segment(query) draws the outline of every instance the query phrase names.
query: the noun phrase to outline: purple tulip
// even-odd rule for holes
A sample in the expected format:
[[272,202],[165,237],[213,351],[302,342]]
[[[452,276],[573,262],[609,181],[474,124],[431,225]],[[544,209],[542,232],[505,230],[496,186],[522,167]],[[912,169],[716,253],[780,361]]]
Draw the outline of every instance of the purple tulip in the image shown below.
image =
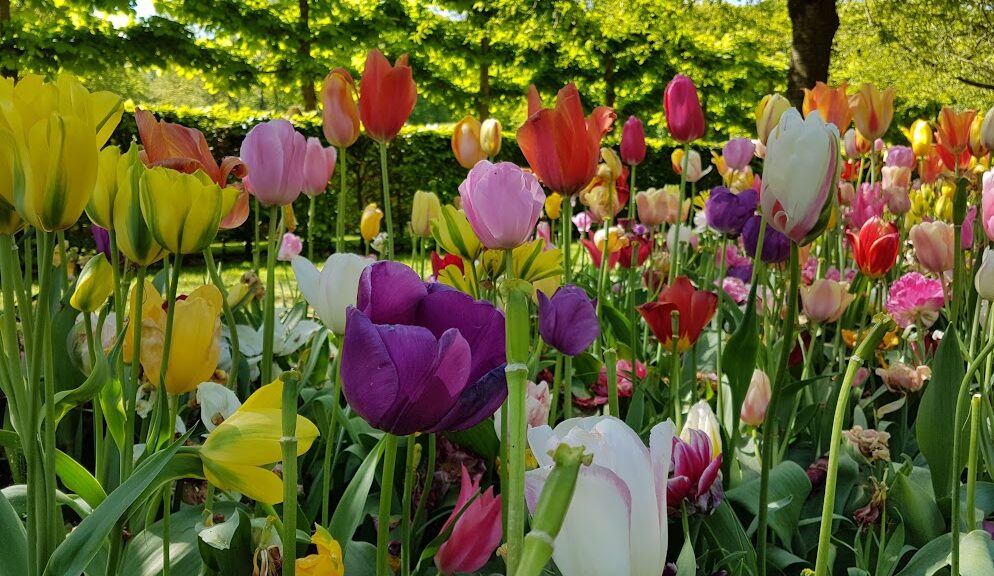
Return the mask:
[[896,145],[888,148],[885,163],[888,166],[911,168],[915,168],[916,160],[913,150],[909,147]]
[[351,407],[373,427],[398,435],[425,432],[455,431],[470,428],[493,414],[508,395],[504,370],[505,354],[504,314],[487,301],[475,301],[467,295],[437,283],[424,283],[412,269],[398,262],[380,261],[366,268],[360,277],[357,307],[348,307],[341,368],[344,394]]
[[728,168],[737,171],[742,171],[748,166],[754,155],[755,151],[755,145],[749,138],[731,138],[724,146],[722,152],[722,156]]
[[323,147],[318,138],[312,137],[307,139],[304,168],[303,193],[309,196],[316,196],[324,193],[335,169],[337,158],[337,153],[334,147]]
[[285,120],[274,120],[255,125],[244,138],[239,155],[248,167],[249,174],[244,180],[249,191],[265,206],[283,206],[293,203],[303,190],[305,178],[305,162],[307,146],[306,138],[294,129],[291,123]]
[[705,205],[705,216],[709,226],[721,233],[734,236],[742,233],[743,227],[748,220],[755,215],[756,208],[758,204],[758,195],[756,191],[750,188],[736,194],[724,186],[713,188]]
[[538,291],[539,315],[539,331],[544,341],[552,347],[569,356],[576,356],[589,347],[600,334],[600,329],[595,307],[593,302],[582,288],[568,284],[558,289],[550,300],[542,291]]
[[467,218],[483,245],[490,249],[509,249],[523,244],[531,235],[542,212],[545,200],[544,192],[534,175],[509,162],[493,163],[482,159],[470,171],[467,177],[458,188]]
[[96,247],[97,251],[104,254],[108,261],[112,260],[110,241],[109,231],[95,224],[91,224],[90,228]]
[[[762,254],[762,260],[767,263],[779,263],[786,262],[789,256],[790,240],[783,234],[776,230],[772,226],[766,225],[765,237]],[[743,243],[747,253],[751,257],[755,257],[761,222],[761,218],[758,214],[747,221],[742,230]]]
[[639,119],[634,116],[630,116],[623,127],[620,145],[620,156],[623,162],[629,165],[638,165],[644,160],[646,153],[646,144],[643,124]]
[[712,442],[706,433],[699,430],[687,428],[682,435],[690,435],[689,443],[678,436],[674,436],[672,442],[671,471],[667,483],[667,507],[674,513],[679,511],[682,503],[686,501],[691,510],[707,514],[719,506],[724,497],[720,473],[722,458],[721,454],[712,455]]

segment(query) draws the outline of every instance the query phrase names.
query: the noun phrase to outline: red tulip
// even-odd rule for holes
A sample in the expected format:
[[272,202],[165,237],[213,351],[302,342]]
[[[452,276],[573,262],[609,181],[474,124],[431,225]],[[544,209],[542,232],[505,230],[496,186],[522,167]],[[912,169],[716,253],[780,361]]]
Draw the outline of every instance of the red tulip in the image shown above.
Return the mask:
[[682,352],[690,348],[696,341],[705,327],[711,320],[717,310],[718,298],[716,293],[695,289],[687,277],[679,276],[672,284],[663,289],[656,301],[646,303],[637,308],[663,347],[670,350],[673,340],[672,323],[674,311],[678,314],[678,351]]
[[664,110],[670,132],[674,139],[682,143],[687,143],[701,138],[705,131],[705,121],[695,85],[689,77],[678,73],[667,86],[664,96]]
[[393,67],[379,50],[374,49],[369,52],[361,79],[359,103],[361,121],[370,137],[380,143],[387,143],[395,138],[411,114],[417,99],[417,91],[408,62],[408,54],[400,56]]
[[462,470],[460,493],[452,514],[443,526],[443,533],[459,514],[448,540],[442,544],[434,558],[436,566],[441,574],[448,575],[456,573],[472,573],[483,567],[491,557],[501,541],[502,530],[501,497],[493,495],[493,486],[489,488],[473,501],[469,502],[470,498],[479,490],[480,478],[472,482],[464,464]]
[[548,188],[563,195],[572,195],[583,189],[594,178],[600,153],[599,148],[601,139],[611,128],[616,117],[615,111],[607,107],[598,107],[585,119],[577,87],[572,82],[558,92],[555,108],[542,108],[540,99],[534,85],[529,88],[528,103],[529,117],[517,132],[518,144],[533,171]]
[[900,238],[898,230],[893,223],[885,221],[878,217],[872,217],[866,221],[860,229],[857,235],[850,231],[847,232],[857,265],[861,272],[871,278],[878,278],[886,274],[895,265],[900,249]]
[[450,266],[456,266],[458,269],[460,274],[464,274],[464,261],[457,255],[450,254],[443,257],[433,251],[431,254],[431,263],[433,276],[437,277],[441,272]]
[[620,156],[624,163],[631,165],[638,165],[644,160],[646,153],[646,144],[643,124],[636,116],[630,116],[623,126],[622,135],[620,145]]

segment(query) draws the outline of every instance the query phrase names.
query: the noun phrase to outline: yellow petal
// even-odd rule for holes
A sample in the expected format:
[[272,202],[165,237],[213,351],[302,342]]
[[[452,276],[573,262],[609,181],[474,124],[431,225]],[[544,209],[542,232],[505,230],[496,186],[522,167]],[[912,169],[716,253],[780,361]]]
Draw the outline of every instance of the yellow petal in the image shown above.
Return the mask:
[[205,476],[210,483],[221,489],[237,491],[254,500],[272,505],[283,502],[283,482],[281,478],[271,471],[256,466],[232,464],[227,463],[223,464],[205,458],[203,461]]

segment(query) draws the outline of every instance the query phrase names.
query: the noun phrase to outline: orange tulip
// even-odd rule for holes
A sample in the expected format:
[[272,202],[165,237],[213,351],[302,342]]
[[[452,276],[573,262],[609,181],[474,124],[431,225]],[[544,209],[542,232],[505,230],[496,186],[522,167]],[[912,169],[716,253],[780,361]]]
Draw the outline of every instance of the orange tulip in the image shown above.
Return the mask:
[[470,169],[479,161],[488,158],[482,147],[480,138],[481,124],[473,116],[467,115],[455,125],[451,142],[452,150],[458,162],[463,168]]
[[803,104],[803,110],[805,118],[812,110],[817,110],[825,122],[835,124],[840,133],[844,133],[852,120],[853,114],[846,91],[848,85],[844,82],[834,89],[822,82],[817,82],[813,89],[804,89],[805,94]]
[[941,110],[938,120],[938,128],[936,132],[936,137],[938,145],[943,148],[953,157],[959,156],[969,146],[970,129],[976,114],[976,110],[967,110],[958,112],[947,106]]
[[945,163],[942,157],[943,155],[939,146],[933,144],[929,150],[928,154],[923,157],[923,167],[921,175],[923,183],[930,184],[934,183],[943,172]]
[[395,138],[411,114],[417,100],[417,90],[408,61],[408,55],[404,54],[399,57],[393,67],[379,50],[374,49],[369,52],[361,79],[359,103],[360,117],[368,135],[377,142],[387,143]]
[[[135,119],[144,150],[139,153],[142,160],[149,167],[162,166],[191,174],[199,170],[204,171],[211,180],[223,189],[228,186],[229,175],[240,180],[248,175],[248,167],[240,158],[232,156],[225,157],[219,166],[215,160],[203,134],[198,130],[162,120],[157,120],[153,114],[140,108],[135,108]],[[244,223],[249,213],[248,193],[244,188],[236,185],[242,190],[235,205],[220,224],[220,229],[233,229]]]
[[871,142],[882,137],[889,127],[893,116],[893,102],[895,90],[892,86],[883,91],[878,90],[874,85],[867,83],[861,86],[859,92],[849,98],[849,103],[858,132]]
[[356,101],[356,90],[354,81],[349,72],[342,68],[336,68],[329,73],[325,79],[322,91],[323,117],[323,132],[328,142],[337,147],[349,147],[357,140],[360,132],[360,122],[359,111]]

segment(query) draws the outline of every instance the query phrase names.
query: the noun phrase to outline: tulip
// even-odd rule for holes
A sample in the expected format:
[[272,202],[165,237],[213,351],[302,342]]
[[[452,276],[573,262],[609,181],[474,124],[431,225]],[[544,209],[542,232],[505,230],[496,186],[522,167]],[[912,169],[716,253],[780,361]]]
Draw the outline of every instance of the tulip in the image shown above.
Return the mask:
[[953,226],[943,221],[935,221],[931,222],[924,222],[914,225],[909,232],[909,238],[914,248],[916,256],[920,264],[927,270],[940,276],[945,272],[952,270],[955,258],[954,249],[954,235],[955,231]]
[[716,187],[711,192],[705,205],[704,213],[709,226],[720,233],[732,236],[736,236],[741,233],[747,221],[754,216],[758,201],[758,195],[755,190],[747,189],[738,194],[733,193],[725,187]]
[[685,162],[686,164],[686,173],[685,178],[687,182],[695,183],[711,171],[712,167],[710,167],[706,170],[702,170],[702,161],[700,155],[696,151],[691,150],[686,161],[684,159],[684,150],[679,148],[674,150],[671,156],[671,164],[674,171],[678,175],[682,173]]
[[432,224],[440,218],[442,209],[438,196],[434,192],[419,191],[415,192],[413,200],[411,220],[411,228],[413,233],[420,238],[427,238],[431,237]]
[[[237,491],[254,500],[271,505],[280,503],[283,499],[283,479],[272,471],[263,467],[282,460],[281,445],[283,412],[281,407],[283,383],[278,379],[255,391],[238,410],[214,429],[207,437],[199,451],[206,480],[222,490]],[[298,415],[295,424],[298,457],[305,454],[319,434],[317,427],[309,420]]]
[[724,497],[720,472],[722,457],[720,453],[715,455],[707,433],[692,428],[689,432],[690,440],[685,440],[679,436],[672,439],[672,453],[671,474],[666,485],[667,507],[675,515],[686,502],[692,511],[709,513],[719,506]]
[[678,73],[666,87],[664,95],[664,109],[668,127],[673,138],[679,142],[685,144],[703,137],[705,130],[705,120],[695,85],[689,77]]
[[989,301],[994,301],[994,252],[989,248],[985,248],[981,265],[978,269],[975,276],[975,287],[980,297]]
[[379,209],[377,204],[374,202],[368,204],[364,209],[361,215],[360,224],[360,230],[362,238],[367,242],[371,242],[379,234],[381,221],[383,217],[383,212]]
[[470,169],[478,162],[488,157],[481,144],[481,124],[474,117],[467,115],[455,125],[451,142],[451,146],[456,159],[463,168]]
[[[167,392],[172,395],[179,395],[193,390],[201,383],[210,379],[216,369],[220,355],[220,315],[222,307],[221,294],[215,286],[200,286],[186,297],[169,304],[175,307],[173,329],[166,375],[164,379]],[[130,319],[123,347],[124,362],[133,363],[134,353],[132,346],[137,306],[141,305],[142,311],[140,361],[148,381],[157,386],[162,380],[160,372],[163,361],[167,317],[163,299],[150,281],[144,280],[144,302],[137,303],[137,287],[132,291]]]
[[572,222],[579,232],[582,234],[589,232],[593,223],[593,218],[589,212],[585,211],[581,211],[572,218]]
[[553,191],[545,200],[544,205],[544,210],[547,217],[551,220],[557,220],[560,218],[563,199],[563,196]]
[[97,252],[103,254],[109,262],[111,259],[111,253],[109,233],[106,229],[91,223],[90,230]]
[[838,321],[848,306],[853,300],[855,296],[848,292],[849,286],[848,282],[840,282],[824,278],[815,280],[810,286],[801,285],[799,289],[803,310],[808,320],[814,323],[830,323]]
[[722,157],[727,167],[732,170],[741,171],[748,167],[755,153],[755,145],[749,138],[731,138],[724,146],[722,150]]
[[639,222],[648,227],[654,227],[665,222],[671,224],[676,223],[678,219],[685,220],[689,214],[690,204],[690,199],[684,200],[681,207],[679,189],[675,186],[668,186],[661,188],[651,188],[636,193],[636,203]]
[[982,132],[985,118],[976,114],[971,124],[969,134],[968,149],[974,158],[980,159],[988,154],[989,149],[985,144],[985,138]]
[[880,377],[886,387],[893,392],[904,395],[920,390],[926,381],[932,377],[932,371],[928,366],[922,365],[913,367],[897,362],[887,367],[876,368],[875,374]]
[[824,231],[832,211],[834,194],[840,172],[839,135],[835,127],[822,121],[822,117],[812,114],[803,120],[797,110],[786,111],[768,143],[760,197],[763,212],[767,217],[770,225],[800,245],[808,244]]
[[373,49],[368,53],[360,84],[359,104],[361,120],[370,138],[382,144],[388,143],[395,138],[411,114],[417,100],[417,88],[413,80],[412,71],[408,63],[408,54],[403,54],[397,59],[393,67],[378,49]]
[[909,168],[910,169],[915,167],[915,153],[910,147],[894,145],[887,149],[887,153],[885,163],[888,166]]
[[277,257],[279,261],[289,262],[300,254],[302,250],[302,239],[298,236],[290,232],[288,232],[283,235],[280,245]]
[[85,210],[88,216],[93,223],[107,230],[113,229],[113,212],[115,200],[118,190],[118,179],[119,165],[123,164],[127,166],[131,164],[137,156],[137,146],[133,145],[127,155],[122,156],[120,148],[116,146],[108,146],[99,152],[96,184],[87,204]]
[[768,406],[772,394],[770,378],[763,370],[756,368],[753,373],[747,393],[740,411],[740,420],[747,425],[757,427],[763,424]]
[[528,118],[517,132],[518,145],[532,170],[545,185],[553,191],[568,196],[578,193],[592,180],[596,172],[601,139],[610,129],[617,115],[608,107],[596,107],[589,117],[585,118],[578,90],[574,84],[570,83],[558,92],[555,108],[543,108],[535,86],[530,86],[528,98]]
[[819,80],[813,89],[804,89],[803,112],[804,116],[809,117],[811,111],[817,111],[824,122],[835,125],[837,133],[841,134],[847,129],[853,117],[853,112],[850,106],[849,98],[846,93],[848,85],[844,82],[836,88],[832,88]]
[[307,139],[304,163],[303,193],[311,197],[324,193],[334,172],[337,158],[337,152],[333,147],[323,148],[319,139],[313,137]]
[[71,307],[86,313],[92,313],[99,309],[112,293],[114,288],[114,278],[112,268],[107,259],[100,256],[90,258],[78,277],[75,288],[70,300]]
[[583,446],[586,453],[593,456],[592,464],[580,467],[573,495],[563,521],[562,528],[555,540],[552,555],[559,572],[564,576],[580,576],[590,574],[609,574],[623,576],[658,576],[663,573],[666,559],[668,532],[665,484],[669,475],[674,426],[669,420],[655,425],[650,432],[648,449],[631,428],[615,417],[602,416],[568,419],[552,429],[546,426],[530,429],[528,436],[529,445],[540,467],[526,473],[526,501],[533,514],[553,466],[552,452],[558,445]]
[[600,328],[594,304],[583,288],[569,284],[558,289],[551,299],[539,292],[538,296],[539,308],[539,331],[546,344],[569,356],[576,356],[585,350],[596,340],[600,333]]
[[466,465],[462,465],[460,492],[452,513],[441,529],[443,533],[452,525],[452,530],[448,539],[442,544],[434,558],[434,562],[440,573],[446,576],[457,573],[474,573],[485,565],[501,542],[502,532],[501,495],[494,496],[492,486],[470,502],[471,498],[480,490],[480,476],[471,481]]
[[994,149],[994,106],[984,116],[979,130],[980,134],[979,136],[981,144],[989,151]]
[[345,572],[344,558],[341,546],[331,535],[328,531],[319,525],[317,525],[314,533],[311,537],[311,543],[315,544],[318,552],[295,560],[295,573],[300,576],[344,576]]
[[145,171],[140,180],[140,205],[142,214],[156,243],[171,252],[178,254],[198,253],[206,249],[215,238],[222,218],[233,208],[239,192],[233,187],[220,188],[202,170],[190,175],[162,167],[156,167]]
[[770,94],[763,97],[757,107],[755,114],[756,118],[757,136],[764,149],[770,135],[779,123],[782,114],[792,107],[790,103],[786,98],[779,94]]
[[849,128],[845,133],[843,137],[843,148],[847,157],[851,159],[857,159],[869,153],[871,149],[871,142],[866,139],[855,128]]
[[[764,263],[782,263],[788,260],[790,248],[790,239],[779,231],[767,224],[765,228],[764,240],[761,258]],[[762,221],[761,215],[754,215],[747,220],[742,229],[743,244],[747,254],[750,258],[754,258],[758,247],[759,231]]]
[[645,159],[646,151],[646,144],[643,124],[636,116],[630,116],[623,126],[622,135],[620,145],[620,157],[627,164],[633,166],[640,164]]
[[681,432],[681,438],[686,442],[691,442],[693,438],[692,430],[700,431],[707,435],[712,445],[711,450],[713,457],[718,457],[721,453],[721,436],[720,427],[715,414],[706,400],[700,400],[691,407],[687,415],[687,419]]
[[454,266],[458,269],[460,274],[463,274],[465,265],[463,259],[456,255],[450,254],[443,257],[436,252],[432,252],[430,257],[432,269],[432,275],[438,277],[441,272],[450,266]]
[[624,268],[632,268],[632,251],[636,250],[636,258],[635,267],[638,268],[649,258],[653,246],[651,241],[647,238],[643,236],[633,235],[629,235],[628,241],[618,252],[618,263]]
[[444,251],[470,261],[475,261],[483,249],[482,245],[467,217],[464,212],[457,210],[453,205],[447,205],[442,207],[441,217],[436,221],[432,223],[432,235]]
[[970,128],[976,114],[976,110],[967,110],[958,112],[946,105],[941,111],[938,120],[938,127],[936,133],[937,144],[952,156],[956,158],[968,148],[970,136]]
[[354,80],[347,70],[340,68],[336,68],[329,73],[324,82],[322,89],[322,127],[326,140],[335,147],[346,148],[350,146],[358,139],[360,132],[360,123],[359,112],[356,102],[356,92]]
[[488,158],[492,158],[498,155],[500,151],[502,142],[500,122],[494,118],[488,118],[481,123],[480,130],[480,147]]
[[983,174],[982,179],[982,188],[981,207],[983,228],[989,240],[994,240],[994,171],[988,171]]
[[112,214],[118,249],[129,260],[141,266],[148,266],[158,261],[163,255],[165,251],[156,241],[143,216],[141,206],[141,188],[147,171],[137,157],[129,152],[118,165],[117,180],[117,190]]
[[916,119],[912,124],[910,128],[903,131],[910,144],[915,156],[920,157],[928,156],[933,144],[933,132],[931,127],[927,121],[920,119]]
[[241,145],[241,155],[250,171],[245,181],[249,191],[264,206],[283,206],[293,203],[305,188],[305,165],[308,147],[306,138],[294,129],[290,122],[280,119],[257,124],[247,134]]
[[897,228],[893,223],[885,221],[878,217],[874,217],[864,222],[857,235],[850,231],[846,233],[850,243],[857,266],[863,274],[871,278],[880,278],[889,272],[896,262],[900,251],[900,238]]
[[941,152],[941,147],[937,145],[933,145],[930,149],[929,153],[923,159],[923,164],[921,172],[921,179],[924,184],[934,184],[944,171],[945,167],[945,161]]
[[213,382],[203,382],[196,387],[196,400],[200,408],[200,414],[201,420],[208,432],[212,432],[215,428],[237,411],[241,404],[235,393],[229,387]]
[[899,166],[886,166],[881,169],[882,179],[881,188],[889,210],[896,215],[900,215],[908,212],[911,207],[909,192],[911,181],[911,169]]
[[850,225],[854,228],[859,228],[869,219],[875,217],[882,217],[884,208],[887,204],[888,197],[882,193],[882,185],[865,182],[859,186],[858,192],[851,203],[851,210],[849,216]]
[[425,432],[457,431],[470,428],[493,414],[506,398],[504,316],[490,302],[474,300],[466,294],[435,284],[425,284],[411,268],[399,263],[382,260],[366,268],[360,276],[358,306],[348,308],[341,364],[343,391],[350,407],[373,427],[398,435]]
[[673,283],[662,290],[656,301],[646,303],[638,307],[640,313],[664,348],[672,350],[673,334],[672,317],[675,311],[678,315],[678,336],[677,351],[683,352],[690,348],[696,341],[715,313],[719,297],[715,293],[695,289],[687,277],[679,276]]
[[943,284],[941,280],[928,278],[917,272],[911,272],[904,275],[891,285],[886,304],[887,311],[895,321],[900,329],[904,329],[912,325],[919,325],[924,329],[929,328],[939,318],[939,313],[945,302]]
[[545,196],[536,178],[513,163],[505,162],[494,164],[482,159],[472,169],[459,188],[460,195],[466,215],[476,234],[485,247],[492,249],[509,249],[524,243],[530,236],[542,212]]
[[857,130],[865,137],[872,141],[882,137],[889,127],[893,116],[893,102],[895,89],[890,87],[883,91],[878,90],[873,84],[865,83],[860,88],[858,92],[849,98],[849,102]]
[[296,280],[302,294],[326,327],[341,336],[345,330],[347,307],[356,305],[358,292],[359,280],[363,270],[373,262],[371,259],[348,253],[335,253],[328,257],[320,273],[314,265],[304,257],[296,256],[291,261]]

